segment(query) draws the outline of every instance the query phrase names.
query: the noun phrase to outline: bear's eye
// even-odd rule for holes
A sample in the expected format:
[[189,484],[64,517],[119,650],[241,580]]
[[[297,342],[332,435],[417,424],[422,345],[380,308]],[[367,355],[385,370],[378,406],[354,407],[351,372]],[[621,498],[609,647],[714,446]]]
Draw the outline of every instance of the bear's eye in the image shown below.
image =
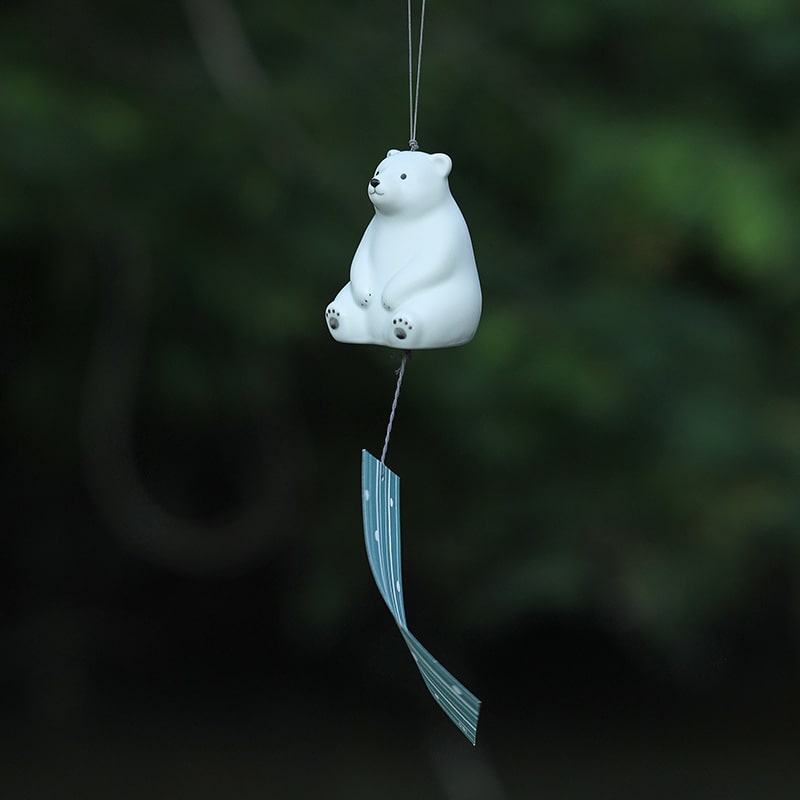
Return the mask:
[[402,173],[400,176],[400,178],[401,180],[405,180],[407,177],[406,173]]

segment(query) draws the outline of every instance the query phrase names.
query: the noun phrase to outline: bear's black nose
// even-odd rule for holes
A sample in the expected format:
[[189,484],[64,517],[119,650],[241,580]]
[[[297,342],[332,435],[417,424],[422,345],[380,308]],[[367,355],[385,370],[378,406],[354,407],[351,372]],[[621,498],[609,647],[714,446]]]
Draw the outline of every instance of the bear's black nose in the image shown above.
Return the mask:
[[375,178],[371,179],[370,184],[371,186],[376,187],[380,184],[380,180],[378,178]]

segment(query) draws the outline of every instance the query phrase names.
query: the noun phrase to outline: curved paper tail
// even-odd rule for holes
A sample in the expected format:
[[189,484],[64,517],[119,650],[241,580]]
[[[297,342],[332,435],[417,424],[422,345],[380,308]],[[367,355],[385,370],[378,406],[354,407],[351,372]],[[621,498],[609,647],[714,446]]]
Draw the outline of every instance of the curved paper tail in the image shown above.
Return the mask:
[[439,705],[470,741],[475,744],[481,701],[439,663],[407,629],[403,597],[399,502],[399,477],[364,449],[362,453],[362,502],[365,542],[369,564],[380,593],[394,618],[428,689]]

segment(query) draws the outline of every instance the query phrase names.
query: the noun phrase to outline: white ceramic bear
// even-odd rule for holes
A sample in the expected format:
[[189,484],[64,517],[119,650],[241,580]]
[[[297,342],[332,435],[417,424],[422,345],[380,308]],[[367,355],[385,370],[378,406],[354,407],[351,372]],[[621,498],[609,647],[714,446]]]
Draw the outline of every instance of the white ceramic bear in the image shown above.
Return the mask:
[[366,229],[352,261],[349,280],[325,311],[330,332],[337,341],[361,344],[378,344],[407,350],[446,347],[464,344],[473,338],[479,322],[482,304],[480,284],[468,228],[460,210],[450,192],[448,178],[453,163],[448,155],[415,151],[390,150],[377,168],[368,186],[368,195],[375,208],[375,215]]

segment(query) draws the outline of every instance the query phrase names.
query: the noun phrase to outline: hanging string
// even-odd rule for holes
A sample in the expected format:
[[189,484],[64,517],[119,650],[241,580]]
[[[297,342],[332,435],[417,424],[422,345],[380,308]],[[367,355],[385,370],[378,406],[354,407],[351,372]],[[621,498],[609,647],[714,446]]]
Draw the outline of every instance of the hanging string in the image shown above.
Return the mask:
[[396,372],[398,376],[395,392],[392,404],[388,423],[382,452],[380,460],[381,465],[385,466],[385,459],[389,443],[400,392],[405,369],[410,353],[404,350],[400,367]]
[[416,86],[414,86],[413,63],[412,18],[412,0],[408,0],[408,46],[409,68],[409,104],[410,132],[409,147],[414,152],[420,148],[416,139],[420,77],[422,54],[422,48],[426,0],[422,0],[419,35],[419,41],[417,57],[416,80]]

